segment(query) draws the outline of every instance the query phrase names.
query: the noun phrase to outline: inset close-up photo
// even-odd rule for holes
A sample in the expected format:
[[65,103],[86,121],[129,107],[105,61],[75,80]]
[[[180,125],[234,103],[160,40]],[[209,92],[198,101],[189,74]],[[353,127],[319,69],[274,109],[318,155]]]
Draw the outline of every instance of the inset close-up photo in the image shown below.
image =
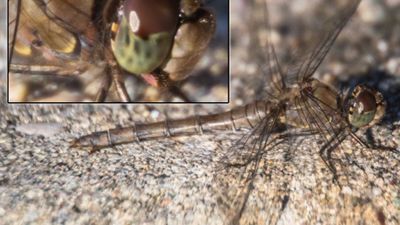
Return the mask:
[[228,47],[229,39],[228,25],[229,13],[229,0],[218,1],[178,0],[165,1],[159,0],[136,1],[132,0],[107,0],[93,1],[61,0],[49,1],[9,0],[8,34],[9,60],[8,89],[8,99],[9,103],[50,102],[58,103],[67,102],[180,102],[207,103],[227,103],[229,99]]

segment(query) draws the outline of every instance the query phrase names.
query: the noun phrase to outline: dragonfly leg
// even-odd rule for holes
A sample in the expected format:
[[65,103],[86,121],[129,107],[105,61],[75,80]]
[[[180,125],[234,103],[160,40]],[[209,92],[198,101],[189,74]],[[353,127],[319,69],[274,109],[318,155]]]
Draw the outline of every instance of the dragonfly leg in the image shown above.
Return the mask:
[[122,74],[120,70],[116,68],[114,70],[113,68],[112,76],[113,82],[117,91],[118,96],[119,96],[121,101],[124,102],[131,102],[130,98],[127,92],[126,87],[124,83],[124,80],[121,74]]
[[171,86],[168,88],[168,92],[169,92],[173,95],[181,99],[182,101],[187,102],[191,102],[191,101],[188,97],[179,87],[175,86]]
[[335,164],[334,166],[330,158],[325,156],[321,154],[320,153],[320,158],[322,159],[324,163],[331,172],[333,175],[332,180],[334,183],[339,185],[340,187],[340,184],[338,180],[337,170],[336,169]]
[[332,161],[331,154],[333,150],[337,145],[338,144],[331,145],[333,141],[333,139],[332,139],[323,146],[319,151],[319,155],[328,169],[332,172],[333,176],[333,182],[339,185],[340,186],[339,182],[338,181],[338,177],[336,168]]
[[398,149],[395,147],[385,146],[376,144],[374,139],[371,134],[368,135],[372,137],[370,138],[372,142],[371,144],[368,144],[368,142],[362,138],[357,135],[354,131],[350,131],[350,135],[363,147],[373,150],[385,151],[389,151],[395,153],[400,153],[400,149]]
[[174,81],[170,79],[168,73],[164,72],[166,71],[158,70],[156,74],[157,74],[157,78],[156,76],[157,82],[157,86],[163,91],[165,91],[180,99],[185,102],[191,102],[190,98],[177,86],[177,82]]
[[111,78],[108,73],[106,73],[101,85],[101,87],[96,96],[95,102],[105,102],[107,96],[111,85]]

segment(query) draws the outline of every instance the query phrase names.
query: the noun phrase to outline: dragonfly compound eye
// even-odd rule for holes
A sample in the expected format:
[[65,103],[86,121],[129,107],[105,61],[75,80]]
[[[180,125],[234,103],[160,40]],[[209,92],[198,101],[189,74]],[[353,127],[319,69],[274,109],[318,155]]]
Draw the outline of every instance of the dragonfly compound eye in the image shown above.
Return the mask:
[[144,1],[132,0],[125,0],[120,10],[121,18],[120,23],[117,29],[115,39],[112,43],[112,48],[115,56],[120,66],[129,72],[138,74],[151,72],[164,62],[170,51],[179,20],[179,13],[180,1],[176,0],[148,0]]
[[378,92],[364,85],[358,85],[353,91],[351,96],[348,102],[348,120],[352,126],[359,128],[364,127],[369,127],[379,122],[382,118],[385,112],[386,104],[381,93]]

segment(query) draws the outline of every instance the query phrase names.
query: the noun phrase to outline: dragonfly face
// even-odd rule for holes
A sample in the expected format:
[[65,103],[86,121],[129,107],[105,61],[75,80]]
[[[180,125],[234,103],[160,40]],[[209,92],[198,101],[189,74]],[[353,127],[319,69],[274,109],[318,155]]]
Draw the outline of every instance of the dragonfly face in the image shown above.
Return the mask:
[[354,89],[351,95],[345,104],[348,122],[353,126],[357,128],[365,127],[369,127],[374,125],[380,121],[384,115],[386,106],[386,104],[381,93],[374,90],[364,85],[357,85]]
[[[106,64],[105,69],[110,77],[117,73],[142,75],[148,83],[154,86],[164,88],[168,91],[170,86],[175,86],[176,82],[186,78],[199,60],[207,47],[215,31],[215,19],[213,13],[202,7],[201,2],[196,0],[179,0],[167,1],[159,0],[139,1],[135,0],[117,1],[88,1],[83,5],[75,0],[62,1],[58,0],[41,4],[36,1],[15,0],[10,2],[10,40],[14,40],[12,34],[16,33],[14,43],[9,43],[13,48],[14,55],[11,61],[11,72],[22,74],[49,74],[65,76],[82,74],[91,67],[102,67]],[[29,101],[26,96],[21,96],[17,101]],[[22,6],[17,10],[13,10],[19,2]],[[77,9],[77,3],[81,8]]]
[[179,14],[179,1],[165,1],[161,0],[141,1],[129,0],[124,2],[120,10],[120,23],[113,45],[113,52],[120,66],[129,72],[135,74],[139,74],[151,72],[160,66],[169,53],[178,24]]
[[[169,79],[176,81],[184,79],[194,67],[210,41],[215,30],[215,19],[213,14],[206,9],[201,7],[201,2],[196,0],[170,1],[157,0],[145,1],[141,1],[129,0],[124,2],[120,10],[120,17],[115,39],[112,43],[114,54],[119,64],[127,71],[134,74],[145,74],[156,77],[159,81],[158,74],[153,72],[158,68],[161,69],[169,75]],[[161,86],[157,83],[151,82],[151,79],[146,79],[152,84],[156,86]]]
[[[189,74],[196,64],[207,47],[212,37],[215,30],[215,19],[213,14],[206,9],[201,7],[200,1],[187,0],[179,1],[161,1],[155,0],[146,2],[134,1],[125,1],[121,9],[121,14],[120,23],[113,46],[113,51],[116,58],[119,63],[123,68],[131,73],[144,75],[147,81],[154,86],[164,86],[158,81],[162,80],[154,70],[160,69],[167,74],[169,79],[173,81],[183,80]],[[164,15],[161,17],[148,15]]]

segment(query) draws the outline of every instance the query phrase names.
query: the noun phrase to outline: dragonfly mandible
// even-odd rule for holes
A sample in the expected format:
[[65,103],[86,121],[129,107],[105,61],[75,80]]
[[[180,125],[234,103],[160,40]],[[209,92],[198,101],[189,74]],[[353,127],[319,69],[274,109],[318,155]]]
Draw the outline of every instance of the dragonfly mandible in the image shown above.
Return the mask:
[[[72,146],[79,148],[89,148],[92,152],[102,148],[110,147],[114,145],[187,135],[199,134],[224,130],[247,130],[246,134],[232,145],[221,160],[224,168],[239,168],[244,171],[238,182],[243,184],[240,192],[230,204],[233,213],[229,217],[230,223],[235,224],[239,221],[245,208],[254,179],[265,156],[271,152],[282,143],[294,143],[298,136],[314,135],[322,139],[317,150],[321,159],[332,174],[333,180],[338,180],[337,168],[338,164],[331,157],[334,152],[342,150],[341,144],[344,139],[349,138],[362,148],[367,149],[374,148],[355,132],[358,130],[364,130],[379,123],[385,114],[386,104],[382,94],[372,88],[362,84],[358,85],[350,92],[341,93],[331,86],[313,77],[314,73],[322,62],[338,36],[357,9],[361,1],[357,0],[345,1],[335,1],[335,10],[316,35],[304,49],[300,48],[287,65],[281,61],[271,37],[267,2],[262,0],[242,1],[249,13],[248,26],[253,27],[248,34],[249,38],[249,50],[258,58],[254,58],[256,69],[254,73],[262,76],[261,96],[258,100],[222,113],[206,115],[197,115],[181,119],[142,124],[96,132],[83,136],[73,141]],[[320,4],[333,4],[327,0]],[[245,34],[240,33],[239,37],[244,38]],[[220,177],[217,173],[216,180]]]
[[[191,72],[202,57],[214,35],[216,27],[216,18],[214,13],[197,0],[179,0],[166,2],[157,0],[147,1],[128,0],[124,1],[87,1],[83,4],[79,1],[36,1],[14,0],[10,2],[9,12],[10,94],[12,102],[46,101],[55,102],[70,101],[74,102],[87,101],[143,101],[140,93],[131,100],[126,85],[125,78],[132,74],[141,76],[147,83],[167,94],[170,99],[174,97],[184,101],[193,101],[178,87]],[[152,101],[152,98],[143,98],[147,101]],[[154,13],[163,16],[150,16]],[[110,89],[115,93],[109,95]]]

